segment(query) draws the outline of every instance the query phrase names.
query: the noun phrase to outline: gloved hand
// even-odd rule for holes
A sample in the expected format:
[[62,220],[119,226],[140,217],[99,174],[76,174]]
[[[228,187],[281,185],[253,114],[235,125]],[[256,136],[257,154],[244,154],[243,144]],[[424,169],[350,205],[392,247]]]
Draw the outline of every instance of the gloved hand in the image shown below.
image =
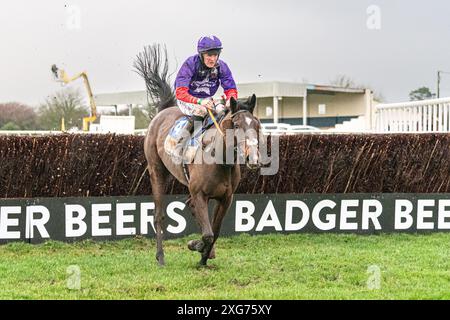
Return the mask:
[[215,112],[216,114],[220,114],[224,112],[225,112],[226,108],[226,107],[223,103],[219,103],[215,105]]
[[212,100],[208,99],[202,99],[200,103],[200,105],[210,110],[214,110],[214,104]]

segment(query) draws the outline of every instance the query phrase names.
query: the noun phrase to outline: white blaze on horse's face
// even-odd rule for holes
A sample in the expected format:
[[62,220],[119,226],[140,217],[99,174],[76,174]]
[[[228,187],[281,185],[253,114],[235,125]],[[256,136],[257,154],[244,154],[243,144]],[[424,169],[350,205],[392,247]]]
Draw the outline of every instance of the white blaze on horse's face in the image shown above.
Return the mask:
[[259,164],[259,143],[258,136],[259,124],[258,120],[253,117],[251,113],[244,109],[244,110],[237,112],[234,122],[235,127],[234,132],[236,139],[238,149],[239,153],[239,163],[246,163],[249,168],[254,169],[258,168]]
[[245,115],[244,121],[246,125],[245,132],[245,144],[246,142],[245,154],[247,165],[252,169],[258,166],[259,156],[258,141],[257,122],[252,116]]
[[246,149],[245,153],[247,161],[247,163],[251,169],[255,168],[257,165],[258,167],[259,157],[258,140],[256,131],[254,129],[250,129],[246,131],[249,131],[246,138]]

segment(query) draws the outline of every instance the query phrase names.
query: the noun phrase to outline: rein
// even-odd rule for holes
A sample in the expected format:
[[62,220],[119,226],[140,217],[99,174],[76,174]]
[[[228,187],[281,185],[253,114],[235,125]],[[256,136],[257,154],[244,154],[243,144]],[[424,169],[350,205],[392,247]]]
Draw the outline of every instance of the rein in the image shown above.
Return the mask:
[[222,136],[223,138],[224,136],[224,134],[219,125],[217,122],[217,121],[214,116],[210,109],[208,109],[209,114],[211,118],[212,119],[215,126],[219,132]]
[[[247,110],[240,110],[232,114],[231,115],[231,119],[232,121],[234,117],[238,114],[246,112],[250,112]],[[240,141],[237,146],[234,147],[234,151],[238,151],[238,145],[243,143],[245,143],[245,141]],[[224,138],[225,136],[221,133]]]
[[[222,130],[216,119],[210,109],[207,109],[212,120],[219,133],[220,133],[222,137],[225,137],[225,135]],[[247,110],[240,110],[231,115],[231,119],[233,119],[237,114],[245,112],[250,112]]]
[[[221,128],[211,111],[208,108],[208,111],[214,124],[217,129],[216,134],[213,136],[211,141],[209,145],[212,145],[216,139],[218,133],[220,134],[222,138],[225,138],[225,136]],[[245,110],[240,110],[230,115],[231,120],[238,114],[246,112],[247,112],[251,113],[249,111],[244,109]],[[239,148],[238,146],[244,143],[245,145],[245,140],[241,140],[243,141],[238,141],[237,145],[233,148],[235,152],[239,150]],[[206,150],[209,148],[207,147],[205,150]],[[226,165],[224,166],[228,166],[230,165]]]

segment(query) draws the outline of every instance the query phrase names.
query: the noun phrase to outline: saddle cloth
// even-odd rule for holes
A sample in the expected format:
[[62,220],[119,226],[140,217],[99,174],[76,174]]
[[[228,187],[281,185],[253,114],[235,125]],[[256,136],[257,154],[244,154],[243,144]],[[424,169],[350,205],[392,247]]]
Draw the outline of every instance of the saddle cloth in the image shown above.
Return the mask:
[[[183,116],[176,121],[170,130],[165,140],[164,147],[166,153],[173,158],[179,161],[184,155],[184,150],[190,149],[190,156],[184,161],[190,163],[193,159],[197,150],[199,149],[200,145],[201,138],[208,129],[215,125],[211,117],[208,114],[205,118],[201,127],[196,128],[189,138],[185,141],[184,145],[177,145],[172,142],[180,136],[180,130],[185,127],[186,122],[189,121],[188,116]],[[216,119],[219,124],[222,121],[226,114],[223,114],[220,118]]]

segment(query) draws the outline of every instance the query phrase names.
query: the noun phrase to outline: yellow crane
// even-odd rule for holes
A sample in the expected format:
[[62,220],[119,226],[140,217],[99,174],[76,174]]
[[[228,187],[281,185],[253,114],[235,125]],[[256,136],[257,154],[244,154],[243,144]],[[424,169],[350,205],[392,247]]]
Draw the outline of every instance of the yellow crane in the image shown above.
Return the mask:
[[56,65],[52,65],[51,70],[55,77],[57,81],[67,84],[79,78],[83,78],[86,89],[87,90],[90,104],[90,117],[83,117],[83,131],[89,131],[89,124],[95,121],[97,117],[97,110],[93,95],[88,78],[86,72],[82,72],[78,74],[73,77],[69,77],[63,69],[59,69]]

